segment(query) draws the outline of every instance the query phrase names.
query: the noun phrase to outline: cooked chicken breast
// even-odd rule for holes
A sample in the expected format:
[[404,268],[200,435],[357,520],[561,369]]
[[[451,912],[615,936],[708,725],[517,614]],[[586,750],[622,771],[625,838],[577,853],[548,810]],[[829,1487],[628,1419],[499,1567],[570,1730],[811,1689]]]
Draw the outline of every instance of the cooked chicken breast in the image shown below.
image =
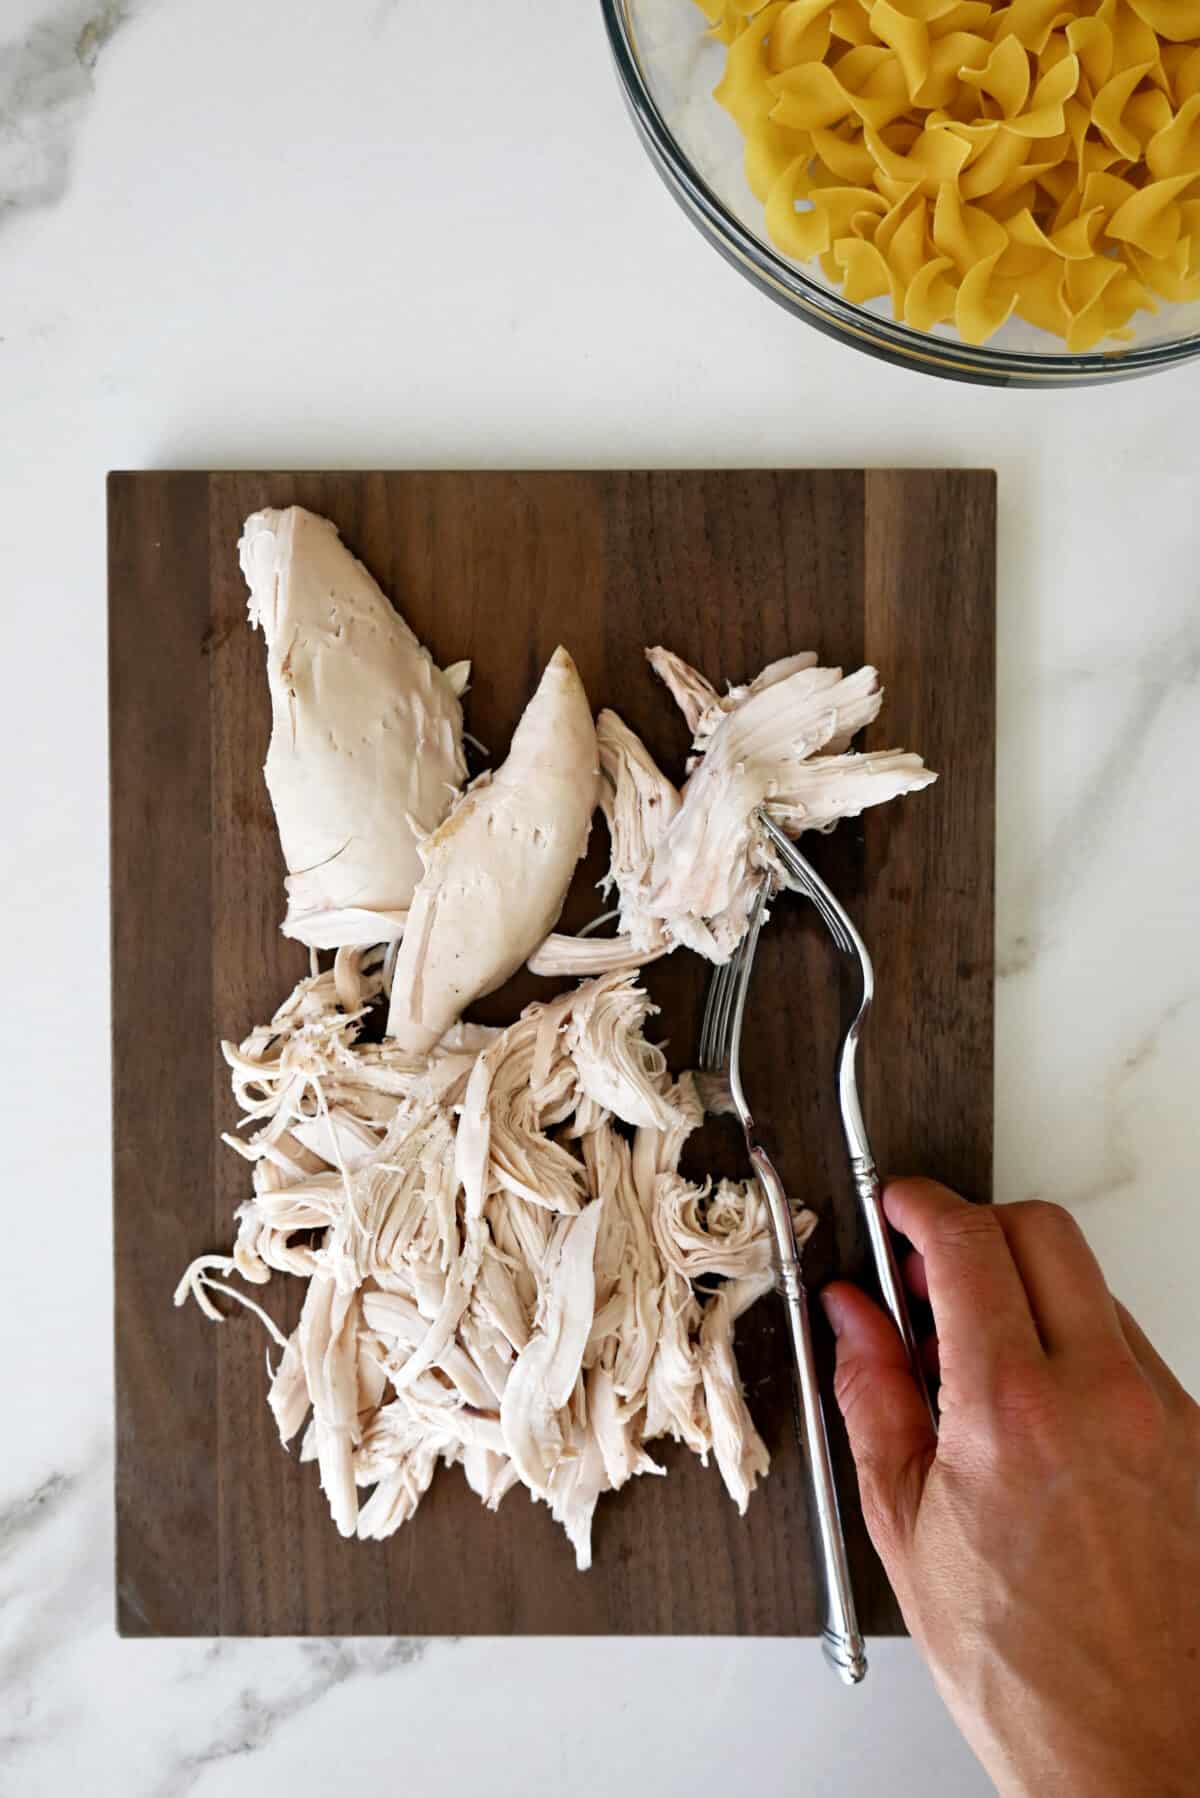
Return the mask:
[[586,849],[598,778],[596,734],[587,697],[571,656],[559,647],[515,730],[507,759],[495,773],[481,778],[463,795],[443,824],[419,846],[424,870],[415,892],[393,980],[387,1031],[405,1052],[420,1056],[434,1046],[474,999],[502,985],[551,930],[562,908],[574,869]]
[[466,664],[442,673],[365,568],[341,542],[334,524],[299,507],[257,512],[246,520],[238,552],[250,591],[249,614],[266,639],[273,726],[265,771],[288,873],[285,933],[318,948],[368,944],[397,937],[422,870],[417,843],[441,822],[465,778],[459,696],[465,683]]

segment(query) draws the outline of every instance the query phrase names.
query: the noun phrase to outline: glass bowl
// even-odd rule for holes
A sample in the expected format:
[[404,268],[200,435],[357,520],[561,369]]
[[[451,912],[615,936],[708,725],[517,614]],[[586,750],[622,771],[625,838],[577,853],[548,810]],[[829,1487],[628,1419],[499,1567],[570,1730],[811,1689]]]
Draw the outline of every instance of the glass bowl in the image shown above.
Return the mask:
[[952,379],[1001,386],[1085,385],[1125,379],[1171,367],[1200,356],[1200,301],[1174,305],[1159,300],[1157,313],[1139,312],[1131,322],[1132,342],[1074,354],[1048,333],[1013,318],[983,346],[966,345],[947,324],[926,333],[892,319],[886,299],[862,305],[848,301],[824,277],[818,265],[794,263],[772,246],[765,233],[764,212],[744,177],[741,132],[711,95],[724,69],[724,46],[707,38],[703,14],[692,0],[600,0],[618,75],[635,125],[653,164],[682,208],[723,257],[784,308],[825,333],[886,361]]

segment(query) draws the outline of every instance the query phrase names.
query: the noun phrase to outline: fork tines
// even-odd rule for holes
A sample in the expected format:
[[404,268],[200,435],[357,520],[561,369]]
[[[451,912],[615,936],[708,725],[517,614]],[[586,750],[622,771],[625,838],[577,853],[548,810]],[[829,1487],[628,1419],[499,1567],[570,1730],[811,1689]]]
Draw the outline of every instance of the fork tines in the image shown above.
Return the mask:
[[717,1072],[728,1058],[730,1028],[735,1006],[734,996],[741,967],[744,961],[744,939],[727,962],[716,966],[710,979],[700,1041],[699,1057],[701,1068]]
[[767,914],[767,905],[774,883],[768,875],[760,885],[749,915],[745,932],[728,961],[715,967],[710,983],[700,1038],[700,1063],[703,1068],[717,1071],[728,1065],[735,1080],[741,1031],[741,1018],[760,933]]
[[760,821],[776,852],[790,884],[810,899],[817,909],[838,948],[844,953],[853,953],[854,945],[846,930],[840,911],[823,881],[792,841],[763,809],[759,812]]

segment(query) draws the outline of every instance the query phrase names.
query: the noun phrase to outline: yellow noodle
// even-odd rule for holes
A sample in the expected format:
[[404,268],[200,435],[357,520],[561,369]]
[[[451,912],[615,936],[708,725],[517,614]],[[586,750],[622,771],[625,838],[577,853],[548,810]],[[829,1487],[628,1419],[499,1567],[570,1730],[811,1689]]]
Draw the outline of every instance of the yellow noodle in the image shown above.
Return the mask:
[[715,95],[744,132],[747,179],[765,209],[767,231],[783,252],[802,262],[818,260],[827,278],[858,305],[886,297],[896,317],[923,331],[950,321],[968,342],[983,343],[1014,313],[1078,351],[1127,338],[1136,311],[1200,298],[1200,0],[769,0],[699,0],[712,34],[727,45],[725,70]]
[[1150,139],[1145,152],[1145,159],[1148,170],[1157,180],[1200,169],[1200,92],[1184,101],[1177,114]]
[[957,299],[957,289],[951,275],[954,265],[948,258],[940,257],[925,262],[917,271],[905,294],[903,313],[904,321],[917,329],[929,331],[937,324],[954,318]]
[[841,271],[841,280],[845,296],[853,302],[863,304],[877,297],[890,296],[897,311],[902,303],[902,297],[889,265],[876,243],[851,237],[838,240],[834,245],[832,253],[835,264]]

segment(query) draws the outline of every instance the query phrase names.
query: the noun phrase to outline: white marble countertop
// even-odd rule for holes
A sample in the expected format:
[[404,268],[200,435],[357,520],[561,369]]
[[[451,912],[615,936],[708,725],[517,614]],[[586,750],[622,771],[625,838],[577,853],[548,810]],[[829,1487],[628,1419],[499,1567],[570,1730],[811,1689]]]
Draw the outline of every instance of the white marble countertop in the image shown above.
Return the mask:
[[0,900],[10,1010],[1,1045],[8,1233],[0,1355],[0,1792],[32,1798],[324,1793],[356,1774],[447,1794],[665,1794],[734,1781],[765,1793],[978,1794],[989,1788],[954,1736],[908,1644],[879,1645],[864,1689],[835,1689],[810,1642],[126,1643],[113,1635],[103,475],[110,466],[994,464],[1001,495],[998,1194],[1059,1196],[1080,1215],[1118,1288],[1193,1387],[1200,1385],[1196,1303],[1200,985],[1195,939],[1200,868],[1190,776],[1200,757],[1200,550],[1196,444],[1200,367],[1110,390],[1032,396],[958,387],[894,371],[823,340],[762,300],[712,254],[665,196],[628,127],[607,62],[595,0],[565,6],[401,0],[5,0],[0,13],[0,606],[4,629],[5,855]]

